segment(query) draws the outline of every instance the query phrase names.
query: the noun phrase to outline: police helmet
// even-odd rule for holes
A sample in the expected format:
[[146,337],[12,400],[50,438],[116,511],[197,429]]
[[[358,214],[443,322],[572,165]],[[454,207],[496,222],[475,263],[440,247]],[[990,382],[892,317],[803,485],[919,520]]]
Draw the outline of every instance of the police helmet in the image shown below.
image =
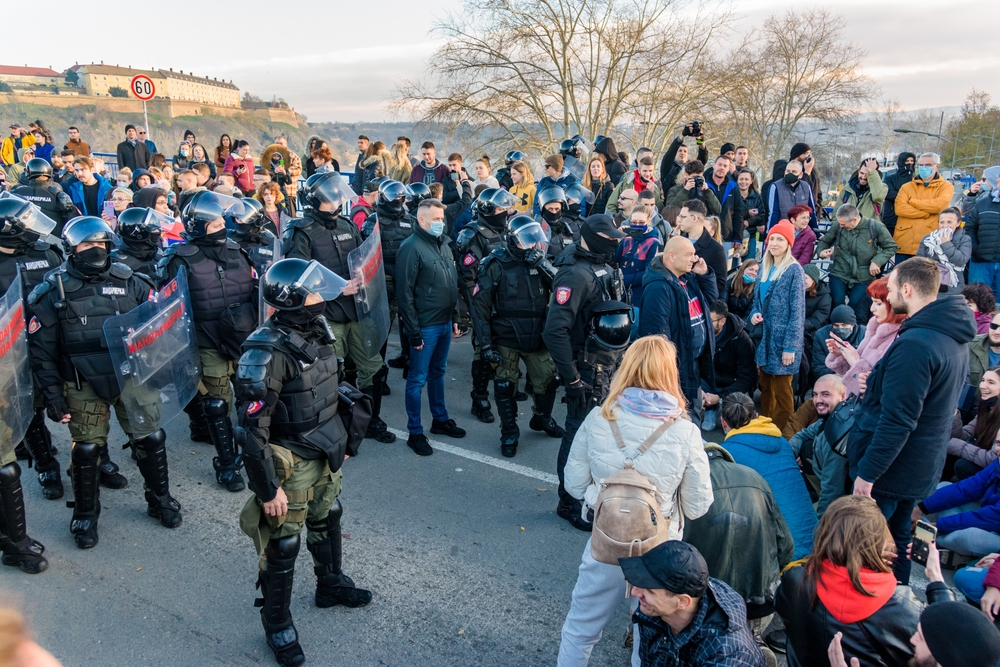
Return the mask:
[[347,284],[345,280],[320,264],[316,260],[308,261],[297,258],[286,258],[273,263],[264,274],[262,289],[263,298],[266,303],[281,311],[291,311],[303,308],[307,297],[311,294],[317,294],[327,301],[336,300]]
[[631,326],[633,322],[632,308],[628,304],[618,301],[603,301],[595,306],[591,311],[590,323],[591,327],[590,335],[598,345],[609,350],[621,350],[629,345]]
[[44,215],[38,206],[9,193],[4,193],[0,200],[0,245],[7,247],[19,247],[33,243],[42,237],[50,233],[55,227],[57,223]]
[[515,257],[519,259],[523,258],[528,250],[537,248],[543,252],[547,251],[549,243],[549,238],[540,223],[527,215],[518,215],[509,221],[506,242],[508,251]]
[[565,190],[566,201],[568,206],[585,202],[589,204],[593,202],[595,198],[594,193],[589,189],[585,187],[579,182],[575,182],[567,187]]
[[407,206],[411,213],[415,213],[421,202],[426,199],[431,198],[431,193],[428,185],[421,182],[415,182],[406,186]]
[[565,139],[560,144],[559,149],[559,153],[565,156],[579,157],[580,148],[577,140],[573,139]]
[[392,211],[399,213],[403,212],[406,204],[407,194],[407,187],[400,182],[395,180],[385,180],[380,185],[378,191],[379,192],[378,199],[379,204]]
[[508,168],[514,163],[519,161],[523,161],[526,157],[525,153],[519,150],[513,150],[506,153],[505,158],[505,164]]
[[250,198],[241,198],[238,203],[230,208],[225,216],[226,228],[231,231],[238,233],[248,233],[264,225],[263,205],[257,200]]
[[106,243],[110,251],[111,244],[116,244],[118,239],[113,231],[106,221],[96,216],[79,216],[66,223],[62,233],[62,237],[71,255],[75,255],[77,246],[85,242]]
[[169,216],[161,213],[151,208],[139,207],[134,207],[125,210],[119,214],[117,222],[117,234],[124,243],[135,245],[145,245],[157,248],[160,244],[160,240],[163,228],[173,223],[173,219]]
[[599,134],[594,137],[593,143],[596,147],[600,142],[604,141],[607,137],[604,135]]
[[500,188],[486,188],[478,197],[475,204],[478,219],[495,228],[507,222],[509,212],[519,200],[507,191]]
[[40,178],[52,178],[52,166],[47,160],[35,157],[27,161],[24,172],[28,181]]
[[182,212],[182,217],[188,239],[204,237],[207,233],[206,226],[220,218],[225,219],[243,210],[241,200],[230,196],[205,190],[197,192],[185,206]]
[[305,202],[309,207],[318,208],[321,203],[332,204],[334,211],[339,211],[345,203],[355,200],[356,196],[347,181],[337,172],[316,173],[307,180],[303,188],[303,197]]
[[537,194],[537,202],[540,209],[544,209],[547,204],[553,203],[557,203],[561,204],[564,211],[567,203],[566,191],[561,187],[556,186],[549,186]]

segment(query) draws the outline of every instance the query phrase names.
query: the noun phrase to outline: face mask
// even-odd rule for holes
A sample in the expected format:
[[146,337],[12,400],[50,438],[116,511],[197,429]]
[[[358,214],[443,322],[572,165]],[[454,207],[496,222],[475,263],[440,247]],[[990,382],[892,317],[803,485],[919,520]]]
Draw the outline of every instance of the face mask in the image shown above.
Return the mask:
[[326,307],[326,302],[322,301],[318,303],[302,307],[298,309],[289,311],[280,311],[279,319],[283,322],[296,327],[305,327],[316,318],[324,314]]
[[108,249],[104,247],[93,247],[76,254],[78,264],[91,269],[99,269],[103,270],[106,266],[109,255]]
[[575,217],[580,217],[582,210],[582,205],[579,203],[572,203],[567,206],[567,212],[570,216]]
[[561,218],[562,212],[560,211],[554,213],[548,210],[543,208],[541,212],[541,215],[544,220],[550,223],[555,223]]
[[444,221],[431,221],[430,225],[430,229],[428,231],[429,234],[434,237],[439,237],[443,234],[444,230]]
[[224,228],[220,230],[206,235],[205,234],[204,239],[210,243],[219,244],[224,243],[227,237],[227,230]]
[[793,173],[786,173],[783,178],[784,183],[790,186],[793,186],[798,183],[799,179],[798,175]]
[[581,230],[581,234],[587,245],[590,252],[605,257],[605,261],[609,261],[613,257],[618,244],[618,240],[605,238],[584,224]]
[[837,336],[842,339],[846,339],[850,337],[853,331],[853,327],[832,327],[831,331]]
[[743,278],[744,283],[748,284],[752,284],[755,282],[755,278],[752,276],[748,274],[743,274],[742,278]]
[[921,179],[927,180],[931,178],[933,174],[933,166],[920,165],[917,171]]
[[187,156],[189,155],[189,151],[186,149],[182,149],[180,153],[183,156]]
[[906,163],[901,168],[903,172],[907,173],[912,174],[914,170],[914,165],[912,164]]

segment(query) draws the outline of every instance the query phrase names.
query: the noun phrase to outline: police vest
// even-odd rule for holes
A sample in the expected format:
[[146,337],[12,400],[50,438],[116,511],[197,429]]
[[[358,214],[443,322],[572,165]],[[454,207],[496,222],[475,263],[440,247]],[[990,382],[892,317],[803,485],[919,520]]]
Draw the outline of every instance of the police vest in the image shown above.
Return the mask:
[[41,283],[47,273],[51,270],[60,266],[63,260],[59,253],[49,243],[36,242],[24,250],[20,250],[11,255],[0,253],[0,293],[6,293],[20,269],[23,287],[23,296],[26,297],[35,286]]
[[122,246],[112,252],[112,257],[113,261],[119,262],[127,265],[135,272],[145,275],[152,278],[156,275],[157,264],[162,256],[162,251],[156,247],[156,249],[148,248],[144,251],[132,248],[127,244],[123,242]]
[[412,235],[416,220],[411,216],[404,214],[401,218],[395,219],[381,209],[381,207],[377,207],[378,213],[369,216],[364,225],[370,235],[374,229],[375,222],[379,223],[382,250],[383,254],[383,262],[387,275],[395,277],[395,267],[397,254],[402,242]]
[[[293,234],[296,229],[308,236],[311,248],[311,258],[345,279],[350,277],[348,258],[349,253],[357,248],[356,236],[353,232],[353,222],[338,215],[336,225],[332,230],[316,217],[311,210],[306,212],[305,217],[296,221],[286,227],[287,234]],[[332,321],[340,323],[359,320],[353,296],[341,296],[332,302],[328,302],[327,317]]]
[[273,260],[274,250],[273,243],[266,244],[246,238],[234,238],[241,248],[245,251],[258,275],[262,277]]
[[29,184],[17,186],[11,190],[11,193],[29,201],[38,206],[46,216],[57,223],[57,227],[53,232],[57,234],[61,232],[62,224],[70,219],[69,207],[59,201],[61,192],[47,180],[45,185]]
[[[483,277],[490,279],[493,284],[493,310],[495,315],[490,322],[494,339],[500,344],[513,347],[523,352],[534,352],[542,346],[542,337],[550,292],[539,271],[514,258],[506,249],[498,248],[485,259],[481,269]],[[494,263],[499,269],[499,274],[493,267]]]

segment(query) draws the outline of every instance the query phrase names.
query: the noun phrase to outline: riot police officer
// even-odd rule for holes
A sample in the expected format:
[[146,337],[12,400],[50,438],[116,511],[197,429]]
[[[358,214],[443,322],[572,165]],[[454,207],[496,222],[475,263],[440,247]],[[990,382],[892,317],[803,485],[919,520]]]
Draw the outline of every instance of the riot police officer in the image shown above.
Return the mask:
[[583,223],[587,207],[594,202],[594,193],[579,182],[575,182],[565,188],[566,204],[566,209],[563,216],[564,220],[572,231],[575,240],[579,240],[579,230]]
[[565,191],[560,186],[550,186],[538,193],[536,197],[540,213],[534,218],[549,232],[550,240],[547,252],[549,258],[554,260],[569,246],[579,239],[579,226],[575,230],[570,227],[564,217],[567,205]]
[[[51,420],[68,424],[73,443],[70,472],[75,499],[70,529],[79,548],[88,549],[98,544],[100,448],[106,447],[110,424],[110,409],[113,405],[119,422],[128,437],[146,486],[147,513],[171,529],[181,524],[180,504],[170,495],[165,444],[167,436],[158,423],[158,416],[151,414],[141,423],[133,424],[122,402],[120,388],[103,329],[105,320],[126,313],[144,302],[155,292],[153,282],[121,263],[111,262],[110,253],[116,237],[106,222],[97,217],[85,216],[72,219],[65,227],[62,236],[70,256],[60,268],[49,273],[27,298],[32,320],[28,323],[28,337],[35,384],[42,391],[48,416]],[[150,400],[159,401],[158,394]]]
[[547,240],[541,225],[528,216],[520,215],[510,220],[505,245],[493,250],[481,263],[473,301],[479,320],[490,325],[480,344],[480,356],[488,363],[497,364],[494,394],[501,423],[501,453],[506,457],[513,457],[516,453],[520,433],[517,425],[517,405],[515,397],[519,375],[519,361],[524,361],[533,391],[534,408],[529,427],[535,431],[543,431],[551,437],[561,438],[564,432],[551,417],[558,385],[555,365],[541,341],[553,280],[557,271],[545,256]]
[[619,270],[610,266],[616,247],[625,234],[615,227],[609,215],[594,215],[586,219],[581,229],[581,239],[564,252],[554,263],[558,270],[553,289],[553,295],[544,329],[543,340],[550,353],[565,387],[567,410],[564,434],[557,461],[557,472],[560,481],[558,515],[580,530],[590,530],[590,523],[581,516],[581,503],[569,495],[562,484],[564,469],[575,434],[592,407],[604,401],[610,378],[616,368],[628,340],[631,323],[629,306],[623,302],[623,282]]
[[217,454],[213,461],[217,482],[231,492],[242,491],[245,487],[240,471],[241,463],[234,441],[229,415],[232,402],[231,382],[242,343],[258,324],[257,303],[257,281],[249,258],[236,242],[227,238],[225,216],[242,210],[242,203],[238,199],[201,190],[193,196],[182,212],[186,241],[168,246],[158,266],[158,281],[161,286],[173,279],[182,266],[186,267],[190,298],[202,369],[202,380],[198,394],[185,409],[190,418],[191,440],[212,443]]
[[[396,256],[401,243],[412,234],[416,220],[407,209],[407,187],[395,180],[386,180],[381,183],[375,210],[367,219],[362,229],[362,236],[366,239],[374,232],[375,223],[379,224],[383,262],[389,306],[389,327],[397,316],[397,305],[395,292],[396,264]],[[399,333],[403,366],[408,357],[409,343],[400,325]]]
[[522,161],[526,158],[526,154],[519,150],[513,150],[506,153],[504,160],[504,167],[498,169],[495,175],[501,188],[509,191],[514,185],[513,181],[510,174],[510,168],[515,162]]
[[481,193],[474,204],[475,219],[463,228],[456,241],[456,261],[459,277],[459,290],[468,308],[473,325],[475,351],[472,363],[472,414],[485,424],[494,422],[488,395],[489,385],[493,372],[492,366],[481,358],[481,341],[489,336],[488,323],[480,320],[473,306],[472,297],[478,275],[480,261],[501,245],[509,216],[518,200],[507,191],[497,188],[488,188]]
[[280,260],[270,267],[263,279],[263,300],[277,312],[245,341],[237,372],[238,435],[253,496],[246,504],[240,517],[240,527],[252,538],[261,557],[258,584],[263,600],[258,602],[267,641],[280,665],[299,665],[305,661],[290,611],[295,561],[300,548],[300,534],[304,525],[317,579],[315,604],[322,608],[335,606],[360,607],[371,602],[371,592],[358,588],[342,570],[341,502],[342,464],[349,455],[356,455],[360,432],[348,433],[338,413],[338,361],[323,314],[340,294],[346,282],[317,262],[295,258]]
[[226,224],[229,238],[234,241],[245,251],[258,275],[262,275],[274,260],[275,243],[277,231],[272,221],[263,214],[263,207],[257,200],[250,198],[242,198],[240,207],[235,207],[226,217]]
[[77,216],[78,212],[69,195],[63,191],[61,186],[52,181],[52,168],[47,160],[40,158],[31,158],[25,165],[24,177],[28,180],[25,184],[16,186],[10,191],[14,194],[37,205],[45,215],[56,222],[56,227],[52,233],[57,236],[61,235],[64,224],[73,217]]
[[406,207],[411,217],[415,220],[416,213],[419,206],[422,201],[431,197],[431,191],[427,184],[420,182],[412,183],[406,186]]
[[[349,184],[336,172],[316,173],[307,180],[301,192],[307,207],[302,218],[297,218],[288,224],[282,234],[282,251],[284,257],[318,261],[323,266],[346,280],[350,278],[348,255],[362,243],[361,234],[357,226],[341,214],[342,206],[354,195]],[[380,417],[382,390],[382,380],[388,372],[383,363],[379,350],[369,348],[364,338],[354,297],[359,288],[358,281],[351,280],[347,288],[335,299],[327,302],[326,317],[336,336],[335,345],[338,358],[353,362],[357,373],[357,383],[361,390],[372,398],[373,411],[366,436],[389,444],[397,439]]]
[[[25,297],[43,280],[46,273],[62,264],[63,258],[60,249],[39,239],[49,236],[57,224],[42,213],[39,207],[17,197],[0,197],[0,294],[6,293],[20,272],[22,284],[22,293]],[[45,424],[45,411],[41,392],[37,387],[34,392],[34,416],[24,437],[23,450],[19,447],[19,457],[33,462],[45,498],[54,500],[62,497],[64,492],[59,463],[55,458],[50,433]]]
[[127,265],[134,271],[155,280],[157,265],[163,254],[161,243],[162,226],[173,224],[173,219],[151,208],[134,207],[122,211],[118,217],[117,231],[121,244],[112,254],[112,259]]

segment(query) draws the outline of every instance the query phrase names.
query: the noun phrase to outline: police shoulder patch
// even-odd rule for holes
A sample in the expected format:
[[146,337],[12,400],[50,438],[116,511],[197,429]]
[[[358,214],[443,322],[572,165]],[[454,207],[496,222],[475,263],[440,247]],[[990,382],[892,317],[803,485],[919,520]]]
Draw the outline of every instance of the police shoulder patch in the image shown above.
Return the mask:
[[561,305],[563,305],[570,299],[572,292],[572,288],[561,286],[556,288],[555,293],[556,302]]
[[265,407],[266,403],[263,401],[258,400],[252,402],[248,404],[246,412],[247,415],[251,415],[255,414]]
[[466,266],[470,266],[476,262],[476,256],[471,253],[467,253],[463,259],[463,264]]
[[42,327],[37,318],[37,317],[33,316],[30,321],[28,327],[28,333],[32,334],[38,331]]

